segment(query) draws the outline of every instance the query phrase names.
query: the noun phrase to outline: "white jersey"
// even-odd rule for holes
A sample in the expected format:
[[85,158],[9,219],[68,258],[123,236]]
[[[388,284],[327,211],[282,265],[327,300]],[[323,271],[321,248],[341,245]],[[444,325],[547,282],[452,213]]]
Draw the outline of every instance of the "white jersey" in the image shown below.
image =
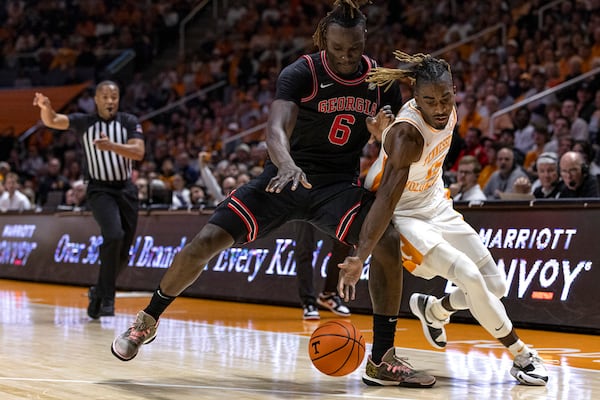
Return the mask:
[[[420,132],[424,140],[424,145],[421,158],[410,166],[408,179],[403,193],[395,209],[395,215],[412,215],[416,209],[424,211],[434,211],[440,203],[447,201],[442,178],[443,170],[443,163],[451,144],[453,131],[457,121],[456,111],[454,107],[447,124],[443,129],[438,130],[430,126],[423,118],[421,113],[417,108],[415,100],[411,99],[401,108],[392,125],[404,122],[410,123]],[[374,191],[378,188],[388,156],[382,145],[378,158],[370,169],[365,180],[365,187]],[[382,139],[383,143],[390,127],[383,132]]]

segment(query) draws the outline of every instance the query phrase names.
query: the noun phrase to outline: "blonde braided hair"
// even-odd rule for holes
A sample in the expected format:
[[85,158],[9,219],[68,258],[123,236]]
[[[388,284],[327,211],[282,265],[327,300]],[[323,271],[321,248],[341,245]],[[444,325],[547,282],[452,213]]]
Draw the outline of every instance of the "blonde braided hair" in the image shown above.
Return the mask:
[[397,80],[407,82],[412,86],[418,81],[432,82],[436,80],[445,72],[451,73],[450,65],[444,60],[435,58],[428,54],[419,53],[411,55],[396,49],[393,54],[397,60],[401,63],[401,67],[396,69],[379,67],[372,70],[369,74],[367,81],[375,84],[378,86],[385,86],[385,91]]

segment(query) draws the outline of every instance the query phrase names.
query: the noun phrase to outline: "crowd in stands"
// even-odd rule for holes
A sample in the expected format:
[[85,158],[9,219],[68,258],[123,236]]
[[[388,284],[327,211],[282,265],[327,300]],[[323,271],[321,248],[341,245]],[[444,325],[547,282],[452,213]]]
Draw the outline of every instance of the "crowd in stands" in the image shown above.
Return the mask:
[[[446,48],[440,55],[451,64],[457,92],[458,122],[452,147],[444,169],[450,194],[458,200],[468,200],[464,193],[476,184],[487,200],[514,198],[506,194],[546,197],[599,197],[597,179],[600,169],[600,73],[542,97],[533,97],[600,67],[600,7],[597,1],[564,1],[544,12],[540,22],[538,10],[547,3],[540,1],[495,0],[487,2],[469,1],[375,1],[365,9],[369,23],[367,52],[385,66],[396,66],[392,50],[431,53]],[[219,24],[224,31],[207,33],[206,39],[195,47],[191,43],[185,59],[175,61],[149,80],[139,71],[130,82],[122,82],[121,109],[142,116],[147,155],[137,168],[137,181],[143,205],[167,203],[175,207],[212,207],[233,189],[260,173],[267,156],[263,130],[279,70],[302,54],[313,50],[311,37],[320,18],[327,12],[329,4],[319,0],[231,0]],[[45,207],[47,200],[46,189],[67,191],[82,179],[80,148],[71,132],[59,133],[40,128],[20,147],[10,135],[0,133],[0,160],[18,175],[21,188],[34,206]],[[60,112],[93,111],[88,91]],[[377,145],[366,146],[360,171],[363,175],[377,155]],[[127,1],[104,12],[96,22],[119,15],[122,8],[130,10],[134,3]],[[574,167],[581,167],[582,182],[587,179],[585,191],[570,187]],[[181,103],[177,101],[219,82],[226,84]],[[493,30],[467,42],[463,40],[501,22],[505,29]],[[167,105],[174,105],[168,111],[144,120],[145,115]],[[548,174],[540,161],[553,160],[554,175]],[[151,2],[155,4],[168,3],[174,9],[191,1]],[[409,86],[403,85],[403,99],[411,98]],[[77,3],[82,4],[113,2],[88,0]],[[14,37],[27,34],[26,28],[15,32]],[[498,115],[494,113],[507,107],[516,108]],[[555,177],[552,188],[546,175]],[[252,133],[238,138],[237,134],[247,131]],[[476,179],[464,179],[472,173]]]

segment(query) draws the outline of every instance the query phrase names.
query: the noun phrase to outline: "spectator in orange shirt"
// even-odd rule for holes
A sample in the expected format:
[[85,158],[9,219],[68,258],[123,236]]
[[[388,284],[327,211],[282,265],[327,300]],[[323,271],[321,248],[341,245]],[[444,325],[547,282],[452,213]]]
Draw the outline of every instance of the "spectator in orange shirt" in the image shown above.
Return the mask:
[[477,104],[477,99],[475,95],[471,94],[467,94],[463,102],[464,107],[463,116],[459,118],[458,127],[458,131],[461,137],[464,139],[466,135],[469,128],[473,127],[477,128],[481,128],[482,124],[483,117],[479,113],[476,108]]

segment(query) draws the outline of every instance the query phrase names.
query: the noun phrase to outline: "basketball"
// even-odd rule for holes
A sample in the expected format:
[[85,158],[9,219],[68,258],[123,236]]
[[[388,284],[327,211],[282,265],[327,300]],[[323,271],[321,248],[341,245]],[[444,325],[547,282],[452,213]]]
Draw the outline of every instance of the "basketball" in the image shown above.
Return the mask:
[[330,376],[343,376],[351,373],[357,369],[361,364],[364,358],[365,352],[365,341],[360,331],[350,322],[339,320],[332,320],[324,323],[315,329],[310,338],[308,348],[310,358],[314,366],[321,372]]

